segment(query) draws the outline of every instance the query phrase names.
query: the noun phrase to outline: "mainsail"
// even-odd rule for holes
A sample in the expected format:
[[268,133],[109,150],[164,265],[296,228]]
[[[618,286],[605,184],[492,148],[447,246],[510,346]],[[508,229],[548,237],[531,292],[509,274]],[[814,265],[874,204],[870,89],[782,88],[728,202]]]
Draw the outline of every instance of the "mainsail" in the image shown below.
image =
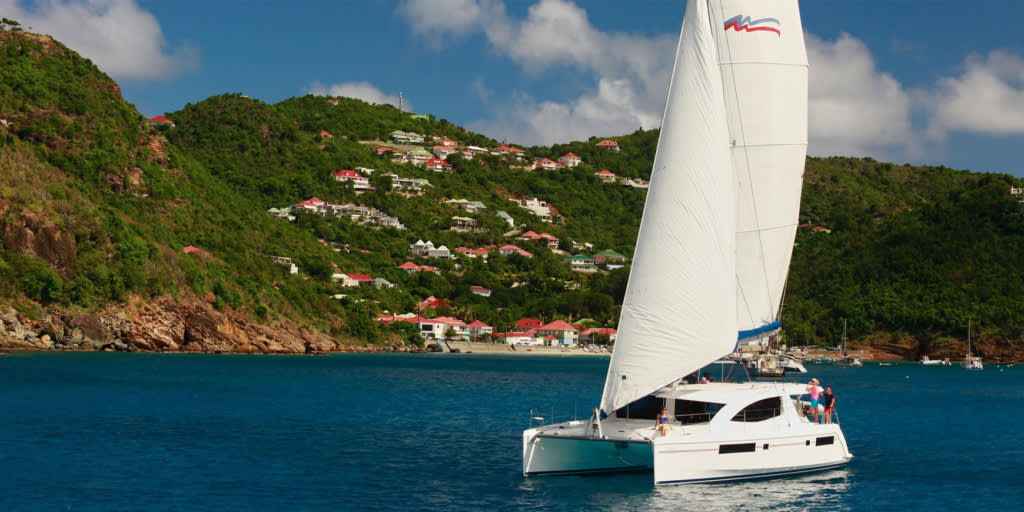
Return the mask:
[[737,320],[740,340],[762,338],[778,331],[782,302],[799,216],[800,199],[807,144],[807,99],[808,67],[798,3],[794,0],[710,0],[710,7],[723,83],[733,171],[736,182],[736,241]]
[[619,323],[619,336],[610,362],[601,404],[602,414],[608,414],[729,352],[736,343],[736,301],[734,181],[729,149],[729,137],[719,58],[716,52],[715,31],[705,0],[688,2],[645,207]]

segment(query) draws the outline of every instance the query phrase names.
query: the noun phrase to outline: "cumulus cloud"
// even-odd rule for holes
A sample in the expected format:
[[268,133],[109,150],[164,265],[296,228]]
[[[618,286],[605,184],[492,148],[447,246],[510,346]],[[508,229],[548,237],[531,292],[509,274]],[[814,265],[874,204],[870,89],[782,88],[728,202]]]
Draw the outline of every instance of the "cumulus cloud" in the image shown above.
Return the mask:
[[[311,94],[321,96],[354,98],[377,104],[390,104],[396,107],[399,107],[399,96],[386,94],[378,88],[370,83],[366,82],[346,82],[337,84],[325,85],[319,82],[315,82],[306,90]],[[402,107],[404,111],[410,112],[414,111],[410,103],[403,100]]]
[[[541,0],[530,7],[524,19],[508,17],[503,3],[492,0],[406,0],[398,9],[417,33],[430,37],[435,42],[447,36],[483,35],[493,51],[510,59],[528,73],[537,76],[552,68],[571,67],[593,79],[594,86],[583,91],[577,98],[561,102],[538,100],[520,91],[512,91],[509,102],[493,104],[493,119],[469,124],[476,130],[528,144],[549,144],[597,134],[612,134],[632,131],[641,126],[649,128],[659,124],[669,79],[676,38],[674,34],[651,38],[627,34],[601,32],[591,24],[584,9],[567,0]],[[491,93],[482,89],[482,80],[473,89],[483,98]],[[456,12],[462,13],[452,20],[435,13]]]
[[1001,51],[993,51],[985,58],[973,54],[965,60],[963,74],[941,79],[936,90],[920,93],[922,107],[930,112],[928,135],[934,139],[944,140],[950,132],[969,132],[999,136],[1024,134],[1024,58]]
[[809,153],[820,156],[841,155],[859,156],[874,155],[905,156],[919,151],[919,137],[915,134],[911,120],[912,97],[893,76],[878,70],[869,49],[862,42],[847,34],[842,34],[836,41],[827,41],[805,33],[810,70],[809,79]]
[[105,72],[118,79],[154,80],[176,76],[182,73],[198,69],[201,53],[197,47],[187,44],[169,51],[159,23],[154,15],[138,6],[134,0],[41,0],[26,8],[20,0],[0,0],[0,12],[34,31],[51,35],[82,55],[92,60]]

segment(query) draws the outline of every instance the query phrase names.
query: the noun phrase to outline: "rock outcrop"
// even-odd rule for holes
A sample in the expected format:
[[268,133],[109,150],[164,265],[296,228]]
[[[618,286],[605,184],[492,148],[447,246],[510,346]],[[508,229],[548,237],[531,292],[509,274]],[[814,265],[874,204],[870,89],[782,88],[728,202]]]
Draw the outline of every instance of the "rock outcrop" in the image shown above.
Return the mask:
[[27,349],[200,352],[205,353],[265,353],[298,354],[357,351],[382,351],[411,350],[404,346],[381,346],[361,347],[346,345],[328,335],[303,328],[288,320],[280,320],[271,325],[250,322],[240,313],[233,311],[219,311],[206,300],[191,298],[178,301],[168,298],[160,298],[150,301],[136,300],[112,306],[101,312],[45,312],[38,309],[28,316],[11,310],[0,312],[0,348]]

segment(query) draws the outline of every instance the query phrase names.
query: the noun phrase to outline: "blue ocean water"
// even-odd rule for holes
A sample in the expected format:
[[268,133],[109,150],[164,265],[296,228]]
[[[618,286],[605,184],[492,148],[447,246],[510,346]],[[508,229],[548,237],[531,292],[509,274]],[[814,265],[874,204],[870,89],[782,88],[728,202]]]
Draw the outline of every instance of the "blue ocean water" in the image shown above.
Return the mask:
[[0,511],[321,510],[597,510],[932,510],[962,504],[977,510],[1017,509],[1024,501],[1024,445],[1016,435],[1024,421],[1024,367],[971,372],[955,367],[904,365],[843,368],[810,365],[811,374],[836,390],[839,416],[855,459],[844,469],[796,477],[743,483],[653,487],[650,475],[524,478],[521,474],[521,432],[528,424],[531,408],[559,420],[586,416],[599,399],[608,358],[463,354],[395,355],[342,354],[316,357],[90,353],[12,353],[0,357]]

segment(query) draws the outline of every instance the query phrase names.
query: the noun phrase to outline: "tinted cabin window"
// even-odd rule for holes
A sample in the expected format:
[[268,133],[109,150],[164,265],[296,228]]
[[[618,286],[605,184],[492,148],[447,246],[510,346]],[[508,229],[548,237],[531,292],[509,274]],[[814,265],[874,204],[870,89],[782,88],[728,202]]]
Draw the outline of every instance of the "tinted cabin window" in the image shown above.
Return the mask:
[[660,413],[661,408],[665,406],[663,399],[648,394],[648,396],[633,402],[626,406],[619,409],[615,412],[615,416],[619,418],[646,419],[655,420]]
[[816,438],[815,446],[829,445],[834,444],[834,436],[829,436],[825,437],[820,437]]
[[721,408],[723,404],[695,401],[679,399],[675,401],[675,420],[680,424],[689,424],[708,423]]
[[757,422],[767,420],[781,415],[781,399],[778,397],[764,399],[749,405],[734,416],[731,421],[744,422]]
[[719,453],[722,454],[739,453],[754,452],[756,448],[755,443],[745,443],[741,444],[730,444],[720,445],[719,449]]

